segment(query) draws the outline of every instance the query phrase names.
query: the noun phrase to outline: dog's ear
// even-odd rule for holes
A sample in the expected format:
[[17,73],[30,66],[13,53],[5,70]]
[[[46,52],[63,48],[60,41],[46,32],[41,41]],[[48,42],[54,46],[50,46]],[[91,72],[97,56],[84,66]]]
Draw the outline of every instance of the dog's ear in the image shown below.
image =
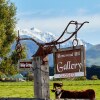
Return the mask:
[[55,90],[53,89],[50,91],[55,92]]

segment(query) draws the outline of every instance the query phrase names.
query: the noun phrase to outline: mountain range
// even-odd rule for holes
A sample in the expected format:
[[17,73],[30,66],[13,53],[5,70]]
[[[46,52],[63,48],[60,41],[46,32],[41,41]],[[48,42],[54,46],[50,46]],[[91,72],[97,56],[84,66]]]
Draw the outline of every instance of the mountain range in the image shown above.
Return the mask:
[[[21,30],[20,28],[19,32],[20,30],[20,37],[23,38],[33,38],[37,41],[41,43],[44,43],[52,41],[57,39],[57,36],[54,34],[50,32],[43,32],[38,29],[33,27],[34,28],[29,29],[25,29]],[[86,64],[88,67],[92,65],[98,65],[99,67],[100,63],[100,44],[96,45],[94,45],[90,43],[85,42],[84,40],[78,39],[79,46],[80,45],[84,45],[86,49]],[[30,40],[31,41],[27,40],[21,41],[21,43],[25,45],[26,45],[27,50],[26,54],[27,52],[27,59],[32,59],[32,55],[34,55],[38,48],[38,47],[34,42]],[[68,40],[70,41],[64,43],[59,46],[62,48],[66,48],[72,46],[72,40]],[[52,68],[53,64],[54,66],[53,61],[53,56],[51,53],[49,56],[49,64]],[[12,46],[13,51],[15,48],[16,42],[15,41],[13,45]],[[63,39],[66,37],[61,38]]]

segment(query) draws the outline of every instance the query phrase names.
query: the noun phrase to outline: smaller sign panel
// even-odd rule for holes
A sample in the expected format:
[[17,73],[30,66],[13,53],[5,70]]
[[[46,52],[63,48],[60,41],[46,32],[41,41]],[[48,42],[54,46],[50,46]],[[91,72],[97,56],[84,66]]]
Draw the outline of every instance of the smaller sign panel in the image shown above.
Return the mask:
[[32,60],[26,60],[23,59],[19,60],[18,68],[21,70],[26,69],[28,70],[29,69],[33,67]]
[[55,69],[55,73],[54,77],[57,78],[67,78],[72,77],[85,76],[85,57],[84,46],[80,45],[82,46],[77,46],[73,48],[74,47],[70,47],[65,49],[60,49],[56,52],[54,54],[54,59]]

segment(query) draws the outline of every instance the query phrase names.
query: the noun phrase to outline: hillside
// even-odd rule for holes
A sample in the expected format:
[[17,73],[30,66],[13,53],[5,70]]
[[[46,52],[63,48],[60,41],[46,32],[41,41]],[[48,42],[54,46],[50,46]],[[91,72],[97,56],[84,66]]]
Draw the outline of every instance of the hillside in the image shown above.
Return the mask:
[[91,48],[87,50],[86,54],[87,60],[87,65],[90,65],[88,66],[93,65],[100,65],[100,44],[96,45],[95,45],[91,47]]

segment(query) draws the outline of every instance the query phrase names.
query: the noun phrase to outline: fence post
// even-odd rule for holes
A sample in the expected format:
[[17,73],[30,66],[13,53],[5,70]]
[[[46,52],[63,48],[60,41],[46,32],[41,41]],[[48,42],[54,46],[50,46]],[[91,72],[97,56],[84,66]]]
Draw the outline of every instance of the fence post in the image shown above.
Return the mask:
[[40,62],[42,62],[40,57],[34,57],[33,60],[33,64],[34,78],[34,94],[35,98],[48,99],[50,99],[49,84],[49,66],[47,61],[46,63],[42,65],[42,63]]

